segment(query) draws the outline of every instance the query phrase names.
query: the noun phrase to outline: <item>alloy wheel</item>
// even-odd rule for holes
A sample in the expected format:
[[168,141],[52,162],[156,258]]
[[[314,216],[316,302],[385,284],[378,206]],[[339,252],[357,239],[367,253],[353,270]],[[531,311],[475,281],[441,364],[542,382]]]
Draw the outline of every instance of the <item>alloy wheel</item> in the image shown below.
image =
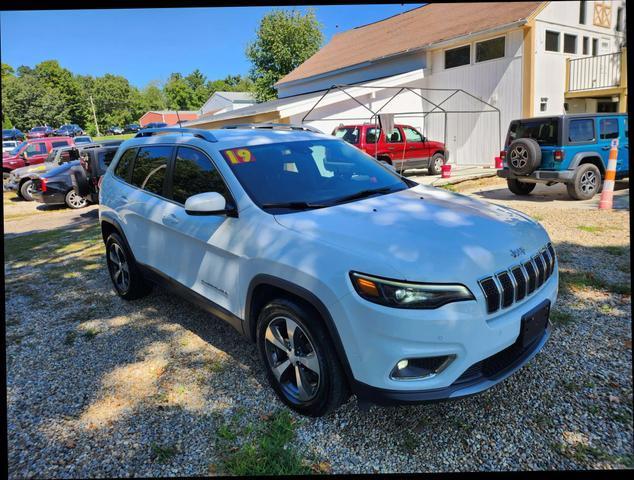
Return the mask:
[[68,198],[68,202],[71,207],[76,208],[80,208],[86,205],[86,199],[78,195],[73,191],[69,193]]
[[435,170],[440,172],[444,163],[444,162],[443,158],[440,157],[435,160]]
[[528,160],[528,151],[522,146],[519,145],[511,150],[510,155],[511,164],[517,168],[523,168],[527,164]]
[[583,192],[587,194],[592,192],[596,190],[597,184],[597,177],[595,173],[591,171],[587,171],[581,176],[580,183],[580,187]]
[[130,286],[130,272],[125,253],[123,251],[119,244],[115,243],[112,243],[109,250],[108,257],[108,264],[112,280],[115,285],[120,292],[127,292]]
[[299,324],[287,317],[280,316],[273,319],[266,328],[264,345],[267,359],[272,372],[287,398],[295,403],[303,403],[312,400],[317,394],[319,389],[321,369],[315,348],[308,335]]

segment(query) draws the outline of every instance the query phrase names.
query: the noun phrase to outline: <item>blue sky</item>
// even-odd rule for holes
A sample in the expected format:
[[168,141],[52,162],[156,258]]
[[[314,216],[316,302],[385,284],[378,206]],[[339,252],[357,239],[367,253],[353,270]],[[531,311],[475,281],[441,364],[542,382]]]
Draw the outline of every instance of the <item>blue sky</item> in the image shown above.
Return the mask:
[[[247,43],[254,39],[258,24],[263,15],[274,7],[226,7],[218,8],[34,11],[0,11],[1,58],[3,63],[7,63],[15,68],[21,65],[33,66],[42,60],[57,59],[61,65],[75,73],[98,76],[107,73],[123,75],[140,88],[154,80],[164,81],[171,72],[189,73],[197,67],[210,79],[223,78],[229,74],[248,74],[249,63],[244,54]],[[419,6],[419,4],[386,4],[382,5],[339,5],[314,7],[318,20],[322,23],[325,40],[329,40],[337,32],[380,20]],[[309,7],[299,7],[302,12]]]

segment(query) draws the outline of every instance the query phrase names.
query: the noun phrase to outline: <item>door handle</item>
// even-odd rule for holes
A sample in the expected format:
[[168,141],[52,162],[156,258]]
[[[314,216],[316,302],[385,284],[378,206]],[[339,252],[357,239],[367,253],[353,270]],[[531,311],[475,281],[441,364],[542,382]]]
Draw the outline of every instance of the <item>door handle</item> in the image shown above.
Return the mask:
[[610,150],[611,147],[609,146],[604,146],[603,145],[602,150]]
[[388,150],[393,150],[397,147],[392,146],[388,146]]
[[162,220],[165,225],[169,225],[173,226],[178,224],[179,223],[179,219],[173,214],[169,214],[162,217]]

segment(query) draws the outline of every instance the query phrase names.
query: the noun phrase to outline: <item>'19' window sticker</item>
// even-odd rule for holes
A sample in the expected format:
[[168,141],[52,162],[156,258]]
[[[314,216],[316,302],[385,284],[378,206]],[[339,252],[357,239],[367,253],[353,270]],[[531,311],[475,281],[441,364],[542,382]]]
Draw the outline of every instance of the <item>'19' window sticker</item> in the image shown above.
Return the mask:
[[255,157],[252,153],[248,148],[236,148],[223,150],[221,152],[228,164],[233,167],[234,166],[247,163],[252,163],[256,161]]

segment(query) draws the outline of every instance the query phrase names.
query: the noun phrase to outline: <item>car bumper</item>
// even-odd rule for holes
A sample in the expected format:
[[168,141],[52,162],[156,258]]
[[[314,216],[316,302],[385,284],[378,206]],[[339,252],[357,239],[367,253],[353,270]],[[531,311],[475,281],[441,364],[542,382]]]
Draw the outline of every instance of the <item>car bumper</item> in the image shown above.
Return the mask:
[[[547,301],[553,306],[557,298],[558,282],[558,267],[542,286],[528,297],[490,315],[486,313],[482,300],[451,303],[434,310],[403,310],[380,306],[366,301],[352,293],[339,299],[340,315],[345,315],[347,322],[341,322],[334,316],[353,377],[352,386],[359,398],[374,403],[415,403],[470,395],[487,389],[506,378],[531,359],[543,346],[548,338],[550,330],[546,330],[541,338],[527,351],[518,352],[517,347],[523,316]],[[390,375],[397,363],[404,359],[435,357],[451,357],[447,367],[425,378],[407,379],[395,379]],[[475,366],[495,357],[503,354],[508,362],[494,372],[465,380],[465,375]]]
[[37,191],[33,192],[32,195],[33,199],[38,202],[49,205],[56,205],[65,204],[65,192],[51,191],[47,190],[47,192]]
[[573,170],[563,170],[559,171],[547,170],[537,170],[526,176],[520,176],[516,175],[508,169],[504,168],[497,171],[497,176],[506,179],[519,179],[525,182],[532,183],[546,183],[550,182],[567,183],[572,182],[575,171]]

